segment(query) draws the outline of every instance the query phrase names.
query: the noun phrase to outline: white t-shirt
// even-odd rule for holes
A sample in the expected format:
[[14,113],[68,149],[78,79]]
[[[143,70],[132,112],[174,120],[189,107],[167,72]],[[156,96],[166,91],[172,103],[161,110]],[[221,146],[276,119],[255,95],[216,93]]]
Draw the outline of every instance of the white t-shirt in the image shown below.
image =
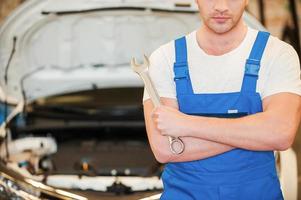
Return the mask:
[[[198,45],[196,37],[196,30],[186,36],[188,56],[189,72],[194,93],[220,93],[237,92],[241,90],[246,60],[248,58],[257,35],[258,31],[248,27],[248,32],[240,45],[233,50],[220,56],[207,55]],[[291,46],[275,37],[270,36],[261,61],[261,66],[257,83],[257,89],[262,99],[268,96],[281,92],[289,92],[301,95],[300,65],[297,53]],[[174,40],[156,49],[150,57],[150,61],[149,74],[157,90],[160,97],[172,98],[176,99],[176,89],[174,79],[173,63],[175,62],[175,57]],[[150,97],[145,89],[144,91],[143,102]]]

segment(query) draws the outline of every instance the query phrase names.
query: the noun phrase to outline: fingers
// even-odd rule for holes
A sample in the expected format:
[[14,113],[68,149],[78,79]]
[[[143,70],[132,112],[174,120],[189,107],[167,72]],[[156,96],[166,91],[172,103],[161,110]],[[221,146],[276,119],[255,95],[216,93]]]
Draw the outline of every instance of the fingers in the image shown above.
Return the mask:
[[156,107],[152,110],[151,115],[152,118],[155,119],[159,118],[160,115],[162,111],[162,107],[160,106],[158,107]]
[[159,107],[154,108],[151,113],[151,117],[155,127],[159,132],[162,135],[167,135],[166,130],[166,126],[168,123],[168,119],[166,122],[166,112],[165,114],[166,109],[162,106],[159,106]]
[[152,120],[153,119],[154,119],[158,117],[157,109],[155,108],[154,108],[151,113]]
[[161,131],[160,116],[160,109],[158,108],[154,108],[151,113],[151,117],[157,130],[159,130],[160,134],[161,134],[162,129]]

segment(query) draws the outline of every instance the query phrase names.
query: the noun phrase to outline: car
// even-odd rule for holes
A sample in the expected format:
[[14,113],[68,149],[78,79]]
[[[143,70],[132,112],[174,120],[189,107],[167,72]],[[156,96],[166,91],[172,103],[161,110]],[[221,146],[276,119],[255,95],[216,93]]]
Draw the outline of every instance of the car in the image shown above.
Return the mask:
[[[0,28],[0,97],[2,104],[0,108],[3,112],[0,133],[2,144],[0,150],[0,194],[3,199],[109,199],[159,199],[163,186],[160,177],[164,166],[156,161],[149,146],[144,121],[142,104],[143,84],[139,77],[131,70],[129,62],[132,57],[142,60],[144,54],[148,55],[159,46],[173,39],[190,32],[198,27],[201,22],[197,8],[193,0],[163,0],[159,1],[139,0],[116,1],[96,0],[25,0],[4,22]],[[246,12],[244,18],[248,25],[254,28],[264,30],[264,28],[256,19]],[[293,151],[289,151],[290,161],[295,159]]]

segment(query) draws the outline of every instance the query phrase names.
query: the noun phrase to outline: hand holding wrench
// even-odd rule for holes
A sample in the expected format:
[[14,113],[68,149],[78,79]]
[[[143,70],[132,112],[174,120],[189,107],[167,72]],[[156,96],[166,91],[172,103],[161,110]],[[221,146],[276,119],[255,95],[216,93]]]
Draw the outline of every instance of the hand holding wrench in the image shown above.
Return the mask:
[[[132,58],[131,63],[132,68],[140,77],[143,81],[147,91],[148,92],[153,103],[155,107],[158,107],[160,104],[160,99],[158,94],[154,86],[148,73],[149,62],[148,58],[144,55],[144,63],[139,65],[139,64],[136,63],[136,59],[134,58]],[[184,146],[185,148],[183,141],[179,138],[168,136],[169,140],[170,148],[173,154],[181,154],[184,150]]]

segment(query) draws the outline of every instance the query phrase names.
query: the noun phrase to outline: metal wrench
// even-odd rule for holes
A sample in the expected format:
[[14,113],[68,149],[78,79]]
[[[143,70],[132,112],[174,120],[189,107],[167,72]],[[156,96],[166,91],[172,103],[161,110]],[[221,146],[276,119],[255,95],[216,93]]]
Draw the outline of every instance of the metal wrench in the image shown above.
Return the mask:
[[[153,103],[155,107],[157,107],[161,105],[160,100],[160,98],[154,86],[148,73],[149,61],[148,57],[144,55],[144,63],[142,64],[137,64],[135,58],[132,58],[131,63],[131,64],[133,71],[137,73],[143,81],[147,91],[148,92]],[[173,154],[181,154],[184,150],[185,147],[183,142],[180,138],[176,138],[171,136],[168,136],[169,141],[169,145],[171,150]]]

